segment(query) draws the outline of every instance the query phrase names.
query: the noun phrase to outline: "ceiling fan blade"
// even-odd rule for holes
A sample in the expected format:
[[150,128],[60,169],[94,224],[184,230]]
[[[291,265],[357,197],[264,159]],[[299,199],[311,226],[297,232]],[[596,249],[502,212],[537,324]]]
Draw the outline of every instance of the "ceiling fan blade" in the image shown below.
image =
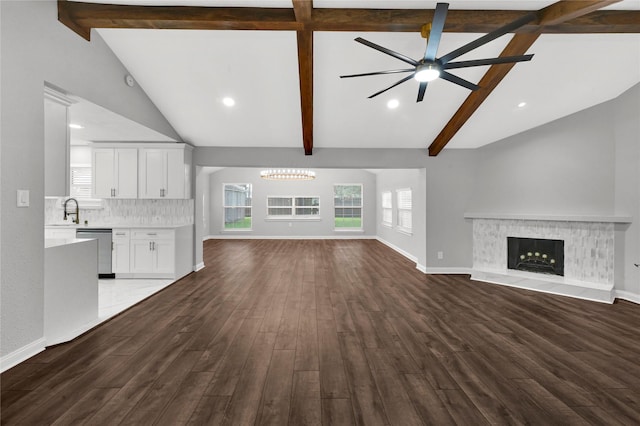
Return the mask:
[[421,82],[419,86],[418,96],[417,97],[417,101],[415,102],[420,102],[423,100],[427,86],[428,82]]
[[494,58],[473,60],[454,62],[450,62],[442,66],[443,69],[454,69],[487,65],[510,63],[521,62],[526,61],[530,61],[534,55],[532,53],[527,55],[513,56],[500,57]]
[[476,90],[481,87],[457,76],[449,73],[445,71],[441,71],[440,78],[461,86],[462,86],[471,90]]
[[358,36],[355,41],[365,45],[400,60],[410,64],[414,66],[418,66],[419,62],[411,58],[383,47],[374,43],[368,41]]
[[405,82],[412,78],[413,78],[413,74],[412,74],[398,81],[392,85],[380,91],[375,93],[372,95],[368,97],[370,99],[379,95],[399,85],[400,84]]
[[430,33],[428,37],[427,45],[424,57],[424,60],[429,61],[435,61],[437,52],[441,38],[445,22],[448,9],[448,3],[437,3],[432,22]]
[[533,12],[518,19],[475,40],[443,56],[439,59],[442,64],[445,64],[458,57],[491,41],[526,24],[537,18]]
[[398,73],[411,72],[415,72],[414,68],[410,69],[405,69],[391,70],[374,72],[358,74],[348,75],[341,75],[340,78],[345,78],[358,77],[365,76],[378,75],[391,74]]

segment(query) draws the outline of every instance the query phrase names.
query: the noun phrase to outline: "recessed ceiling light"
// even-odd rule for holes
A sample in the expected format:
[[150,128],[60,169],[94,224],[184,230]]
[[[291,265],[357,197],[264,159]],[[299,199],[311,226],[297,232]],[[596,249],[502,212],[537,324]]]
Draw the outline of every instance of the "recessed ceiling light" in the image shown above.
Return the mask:
[[520,102],[517,106],[520,108],[522,108],[526,106],[528,104],[525,102]]
[[224,97],[222,101],[224,105],[230,107],[235,105],[235,101],[234,99],[229,97]]
[[399,101],[396,99],[392,99],[387,102],[387,107],[390,109],[394,109],[398,107],[399,105]]
[[70,128],[75,129],[82,129],[85,127],[83,126],[78,124],[70,123],[69,126]]

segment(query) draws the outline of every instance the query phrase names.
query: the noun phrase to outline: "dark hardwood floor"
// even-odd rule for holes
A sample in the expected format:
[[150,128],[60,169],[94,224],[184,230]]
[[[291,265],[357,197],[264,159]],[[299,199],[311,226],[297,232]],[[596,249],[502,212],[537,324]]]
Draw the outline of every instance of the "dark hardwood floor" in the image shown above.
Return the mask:
[[194,273],[70,343],[51,348],[1,375],[1,418],[3,424],[163,424],[295,425],[314,424],[414,425],[554,424],[640,425],[640,305],[624,302],[606,305],[470,281],[467,276],[426,276],[416,270],[414,264],[375,240],[280,240],[260,241],[214,240],[205,242],[205,269]]

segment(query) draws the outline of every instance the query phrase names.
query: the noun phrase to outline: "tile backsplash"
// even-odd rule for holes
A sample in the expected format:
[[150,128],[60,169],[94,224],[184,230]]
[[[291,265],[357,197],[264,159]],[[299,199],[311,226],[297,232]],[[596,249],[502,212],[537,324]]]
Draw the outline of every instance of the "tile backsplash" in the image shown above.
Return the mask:
[[[80,200],[80,223],[88,222],[89,226],[94,225],[184,225],[194,224],[194,199],[187,199],[169,200],[153,199],[102,199],[100,207],[89,205],[83,206],[83,200]],[[62,204],[66,198],[54,198],[46,197],[45,202],[45,224],[57,224],[66,223],[63,219],[63,211]],[[70,206],[75,209],[73,202]]]

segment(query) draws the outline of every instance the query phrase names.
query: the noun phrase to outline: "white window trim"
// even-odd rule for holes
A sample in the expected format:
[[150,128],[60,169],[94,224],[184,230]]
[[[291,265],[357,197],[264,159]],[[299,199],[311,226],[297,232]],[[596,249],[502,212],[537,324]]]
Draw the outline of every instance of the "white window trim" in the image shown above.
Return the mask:
[[[381,206],[383,214],[382,215],[382,219],[381,224],[384,226],[389,228],[393,228],[393,192],[390,190],[386,191],[382,191],[381,194]],[[384,211],[388,209],[391,214],[391,220],[387,222],[385,221],[384,220]],[[389,196],[390,204],[392,204],[388,207],[385,207],[383,197],[386,194],[390,195]]]
[[[333,205],[333,215],[334,219],[333,221],[334,227],[334,231],[339,232],[364,232],[364,183],[335,183],[333,186],[333,195],[332,199]],[[361,227],[345,227],[339,228],[335,227],[335,209],[337,208],[335,205],[335,186],[361,186],[361,204],[359,207],[361,210]]]
[[[251,190],[253,193],[253,183],[247,182],[243,183],[223,183],[222,186],[222,224],[221,226],[222,232],[248,232],[253,230],[253,224],[254,220],[253,211],[253,197],[252,200],[251,206],[227,206],[225,202],[225,187],[228,185],[251,185]],[[225,228],[225,208],[240,208],[242,207],[249,207],[251,210],[251,227],[247,228]]]
[[[321,219],[320,215],[321,211],[321,197],[316,195],[271,195],[266,197],[266,212],[265,221],[320,221]],[[296,198],[318,198],[318,206],[296,206],[295,203]],[[269,198],[290,198],[292,202],[291,206],[269,206]],[[295,208],[318,208],[318,215],[295,215]],[[292,215],[269,215],[268,213],[270,208],[291,208]]]
[[[411,215],[411,221],[413,225],[413,193],[412,188],[400,188],[396,190],[396,230],[400,233],[411,236],[413,235],[412,228],[407,228],[399,225],[398,221],[400,220],[400,211],[409,211]],[[410,191],[411,195],[411,200],[412,204],[411,209],[401,209],[398,200],[399,192]]]

